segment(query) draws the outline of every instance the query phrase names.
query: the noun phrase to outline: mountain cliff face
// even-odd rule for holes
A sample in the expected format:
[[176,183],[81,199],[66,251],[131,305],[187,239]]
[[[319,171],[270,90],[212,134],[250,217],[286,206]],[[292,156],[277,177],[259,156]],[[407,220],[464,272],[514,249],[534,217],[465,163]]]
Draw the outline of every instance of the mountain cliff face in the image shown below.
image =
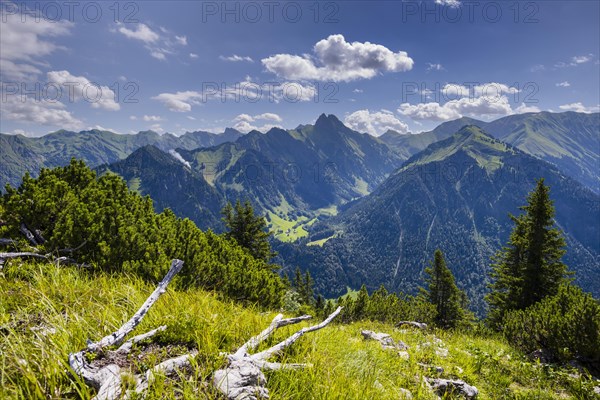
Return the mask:
[[538,178],[543,177],[551,188],[551,196],[555,203],[557,224],[566,233],[568,252],[565,261],[575,273],[576,283],[600,296],[596,282],[600,281],[600,229],[595,221],[600,220],[600,197],[565,175],[556,168],[490,136],[475,126],[467,126],[449,138],[431,145],[410,159],[371,194],[353,204],[330,221],[314,227],[309,240],[327,239],[322,247],[280,245],[278,249],[287,266],[302,265],[310,270],[322,291],[331,296],[344,293],[347,285],[357,289],[363,282],[372,290],[384,283],[390,289],[414,293],[423,282],[423,271],[436,248],[441,249],[460,286],[468,291],[474,309],[481,311],[485,308],[482,299],[487,281],[491,256],[504,244],[512,227],[508,214],[516,214]]
[[10,135],[0,134],[0,159],[3,167],[0,171],[0,183],[2,190],[7,183],[17,187],[26,171],[36,177],[40,169],[67,165],[72,157],[84,160],[91,167],[118,161],[126,157],[139,148],[148,145],[153,145],[165,151],[177,148],[194,149],[200,147],[212,146],[228,141],[233,141],[242,136],[237,130],[229,129],[222,134],[216,134],[200,131],[187,133],[179,137],[169,134],[160,135],[153,131],[142,131],[133,135],[122,135],[107,131],[93,130],[77,132],[62,130],[37,138],[32,138],[19,135]]

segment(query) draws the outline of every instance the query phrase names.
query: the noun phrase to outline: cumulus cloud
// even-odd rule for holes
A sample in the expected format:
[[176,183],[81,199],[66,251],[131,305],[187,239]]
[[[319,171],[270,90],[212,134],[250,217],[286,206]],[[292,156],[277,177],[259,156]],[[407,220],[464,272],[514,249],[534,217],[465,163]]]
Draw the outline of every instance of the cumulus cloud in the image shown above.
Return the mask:
[[193,53],[189,53],[189,57],[193,59],[195,59],[199,57],[198,54]]
[[162,93],[156,96],[152,97],[152,99],[157,100],[164,104],[170,111],[179,112],[187,112],[191,111],[192,105],[195,104],[199,104],[202,97],[201,93],[194,91],[182,91],[184,92],[168,93]]
[[521,103],[514,111],[515,114],[530,113],[536,113],[541,111],[537,106],[533,106],[525,104],[526,103]]
[[68,101],[75,101],[86,100],[94,108],[100,108],[111,111],[116,111],[120,109],[120,105],[115,100],[115,93],[107,86],[101,86],[90,81],[86,77],[72,75],[69,71],[63,70],[61,71],[51,71],[47,73],[48,82],[56,84],[62,87],[62,92],[68,94]]
[[365,132],[373,136],[379,136],[389,130],[393,130],[402,133],[408,133],[409,131],[408,126],[403,122],[397,119],[391,111],[383,110],[375,112],[372,112],[367,109],[363,109],[354,112],[351,114],[345,117],[344,122],[346,125],[355,130],[361,132]]
[[65,50],[65,47],[56,44],[49,39],[69,34],[74,24],[68,21],[52,21],[42,18],[37,18],[34,11],[23,11],[23,7],[17,7],[22,12],[14,13],[9,13],[6,7],[1,7],[0,13],[2,18],[0,40],[0,79],[5,80],[29,81],[35,80],[37,75],[41,73],[40,67],[48,65],[42,58],[58,50]]
[[382,72],[402,72],[412,69],[414,62],[405,51],[394,52],[384,46],[368,42],[347,42],[342,34],[332,35],[316,43],[313,49],[314,55],[307,55],[277,54],[261,60],[267,70],[285,79],[298,80],[343,81],[351,81],[359,79],[370,79]]
[[583,113],[593,113],[600,112],[600,105],[592,106],[585,106],[580,102],[574,102],[576,103],[572,103],[559,106],[560,109],[566,111],[573,111]]
[[55,102],[42,99],[41,100],[30,97],[12,96],[6,96],[0,104],[0,114],[2,114],[2,119],[11,120],[26,123],[32,123],[74,130],[78,130],[82,128],[83,124],[80,120],[74,117],[69,111],[65,109],[65,105],[59,102]]
[[274,127],[281,127],[271,123],[265,123],[259,126],[252,123],[264,121],[270,121],[281,122],[282,118],[278,115],[273,113],[264,113],[258,115],[252,116],[248,114],[240,114],[233,119],[234,124],[233,128],[245,133],[255,130],[262,132],[265,132],[269,130]]
[[456,119],[462,116],[458,111],[448,106],[443,105],[443,106],[436,102],[430,102],[428,103],[421,103],[413,105],[406,103],[401,104],[398,110],[400,114],[407,116],[414,120],[446,121]]
[[565,82],[556,83],[556,86],[559,87],[569,87],[571,86],[569,82],[567,81],[563,81]]
[[519,92],[518,88],[495,82],[465,85],[451,84],[446,84],[440,91],[444,99],[448,100],[443,104],[436,102],[430,102],[415,104],[404,103],[398,108],[398,112],[415,120],[449,121],[466,115],[478,118],[487,118],[495,116],[509,115],[518,112],[533,112],[524,110],[534,110],[522,104],[517,110],[513,110],[507,95],[513,95]]
[[239,56],[235,54],[231,55],[233,56],[222,56],[222,54],[219,58],[224,61],[235,62],[240,62],[244,61],[248,62],[252,62],[254,61],[251,57],[247,56]]

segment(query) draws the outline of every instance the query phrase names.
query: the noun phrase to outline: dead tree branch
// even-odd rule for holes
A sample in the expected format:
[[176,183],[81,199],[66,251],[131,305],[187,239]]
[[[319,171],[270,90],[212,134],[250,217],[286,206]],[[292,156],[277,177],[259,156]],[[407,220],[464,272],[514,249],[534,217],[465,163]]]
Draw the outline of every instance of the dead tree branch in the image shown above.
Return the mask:
[[[166,290],[167,286],[184,265],[182,260],[173,260],[169,271],[157,287],[131,319],[124,324],[116,331],[97,342],[89,343],[85,349],[69,355],[69,363],[74,372],[84,379],[85,383],[98,390],[95,400],[113,400],[121,397],[122,393],[121,383],[124,376],[130,376],[131,374],[122,370],[117,364],[110,364],[101,368],[90,365],[85,357],[86,353],[98,353],[109,346],[121,344],[126,336],[134,330],[147,313],[150,308]],[[189,364],[189,359],[195,355],[194,351],[191,354],[171,359],[159,364],[142,376],[134,376],[137,383],[136,391],[142,392],[146,389],[153,378],[154,374],[158,372],[167,373],[171,372],[175,369]],[[128,354],[131,350],[133,344],[149,338],[166,328],[162,326],[151,331],[134,337],[121,345],[115,352],[121,354]]]
[[285,364],[269,362],[269,358],[290,346],[305,334],[324,328],[341,312],[342,306],[335,311],[319,324],[301,329],[288,338],[264,351],[251,355],[247,352],[256,348],[262,342],[272,335],[278,328],[310,319],[311,317],[307,315],[296,318],[284,319],[281,314],[277,315],[268,327],[259,334],[248,341],[234,353],[227,356],[229,362],[226,368],[218,370],[213,375],[213,385],[230,400],[248,400],[267,399],[269,395],[266,385],[266,379],[261,370],[277,370],[287,368],[295,369],[307,367],[307,364]]

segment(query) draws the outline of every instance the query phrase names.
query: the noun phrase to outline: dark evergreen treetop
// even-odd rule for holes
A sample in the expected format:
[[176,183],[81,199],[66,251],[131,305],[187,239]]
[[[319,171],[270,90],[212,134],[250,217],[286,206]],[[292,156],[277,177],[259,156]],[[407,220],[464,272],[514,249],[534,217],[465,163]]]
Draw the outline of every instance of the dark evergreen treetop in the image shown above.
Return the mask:
[[228,230],[226,236],[235,240],[237,244],[246,249],[254,258],[268,262],[276,255],[271,249],[269,238],[272,233],[268,231],[266,222],[264,217],[255,215],[254,210],[250,202],[246,200],[243,205],[238,199],[234,207],[228,202],[222,211],[223,221]]
[[450,328],[454,327],[465,318],[465,311],[463,307],[465,296],[463,292],[456,286],[454,277],[451,271],[447,266],[442,251],[437,249],[434,254],[434,259],[430,266],[424,270],[428,275],[426,281],[429,287],[421,290],[426,299],[436,308],[437,313],[435,319],[437,325],[444,328]]
[[490,308],[490,320],[495,324],[500,323],[505,313],[511,310],[522,310],[538,302],[548,296],[556,295],[561,284],[565,283],[567,275],[567,266],[560,260],[566,252],[565,248],[566,244],[561,232],[555,225],[554,220],[555,210],[549,195],[550,190],[543,178],[538,180],[535,189],[527,196],[527,205],[520,208],[526,212],[518,217],[510,216],[515,225],[507,244],[494,258],[492,277],[494,281],[490,286],[492,292],[486,297]]

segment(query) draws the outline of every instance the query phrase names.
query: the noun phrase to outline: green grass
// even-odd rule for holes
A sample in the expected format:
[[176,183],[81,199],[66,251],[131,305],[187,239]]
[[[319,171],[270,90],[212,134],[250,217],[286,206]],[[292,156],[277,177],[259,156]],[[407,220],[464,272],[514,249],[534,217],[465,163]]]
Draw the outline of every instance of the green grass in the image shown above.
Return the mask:
[[[399,399],[399,388],[410,389],[415,399],[435,399],[433,395],[422,383],[422,376],[437,376],[426,372],[418,363],[443,366],[442,376],[462,379],[480,389],[480,399],[592,399],[592,382],[586,377],[570,376],[575,370],[553,368],[530,362],[502,339],[479,336],[475,332],[417,331],[410,329],[396,329],[388,325],[365,321],[347,325],[333,324],[320,331],[308,334],[286,351],[278,361],[312,363],[311,369],[268,372],[268,388],[273,399]],[[11,262],[0,272],[0,399],[38,399],[91,398],[94,393],[82,381],[71,376],[67,362],[68,354],[83,348],[88,338],[94,341],[115,330],[134,313],[154,288],[135,277],[98,275],[94,277],[74,268]],[[199,290],[179,291],[169,289],[154,306],[133,334],[138,334],[163,324],[168,328],[155,338],[155,342],[168,347],[169,356],[179,355],[195,347],[200,351],[192,370],[176,379],[159,379],[149,390],[149,399],[180,398],[219,399],[209,384],[212,372],[225,364],[219,352],[230,352],[267,326],[276,312],[263,313],[228,302],[222,302],[213,294]],[[378,343],[364,341],[359,333],[363,329],[386,332],[409,345],[410,360],[404,360],[391,351],[382,349]],[[135,371],[143,371],[168,355],[166,348],[144,353],[144,345],[133,352]],[[283,327],[263,348],[285,338],[303,325]],[[447,358],[436,353],[436,337],[448,351]]]

